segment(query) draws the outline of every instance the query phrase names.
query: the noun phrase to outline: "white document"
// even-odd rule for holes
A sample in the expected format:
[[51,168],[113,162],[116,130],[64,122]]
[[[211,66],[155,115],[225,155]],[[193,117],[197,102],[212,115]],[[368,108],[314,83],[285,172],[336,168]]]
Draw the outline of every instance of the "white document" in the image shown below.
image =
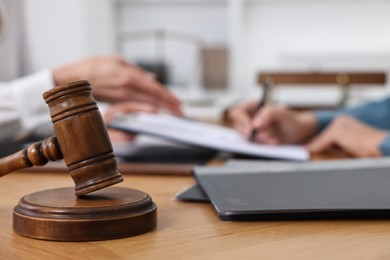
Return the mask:
[[229,128],[201,122],[185,119],[163,114],[150,114],[140,113],[120,117],[109,125],[111,127],[134,133],[141,133],[167,139],[178,142],[197,146],[210,148],[222,151],[254,156],[303,161],[309,159],[309,154],[302,146],[288,145],[280,145],[280,146],[256,144],[248,141],[234,130]]

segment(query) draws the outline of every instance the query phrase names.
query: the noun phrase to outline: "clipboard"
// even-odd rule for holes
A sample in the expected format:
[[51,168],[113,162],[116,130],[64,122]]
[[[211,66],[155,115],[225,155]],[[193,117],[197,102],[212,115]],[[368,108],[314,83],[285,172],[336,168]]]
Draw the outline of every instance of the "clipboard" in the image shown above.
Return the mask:
[[199,185],[212,203],[219,217],[223,220],[256,220],[338,218],[390,218],[390,168],[370,166],[350,169],[345,168],[328,170],[324,169],[292,171],[260,171],[236,168],[225,173],[208,171],[208,167],[195,167],[194,173]]

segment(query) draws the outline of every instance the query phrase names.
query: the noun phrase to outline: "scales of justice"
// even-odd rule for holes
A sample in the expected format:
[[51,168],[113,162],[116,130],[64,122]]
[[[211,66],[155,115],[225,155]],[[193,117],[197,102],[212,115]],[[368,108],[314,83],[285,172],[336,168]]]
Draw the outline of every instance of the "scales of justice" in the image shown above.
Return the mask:
[[45,165],[49,161],[54,161],[63,159],[74,182],[75,187],[49,189],[26,195],[20,199],[19,204],[13,209],[13,228],[15,232],[23,236],[38,239],[60,241],[90,241],[114,239],[138,235],[154,229],[157,223],[157,207],[149,195],[141,191],[120,187],[107,187],[123,181],[123,177],[117,169],[117,164],[109,137],[96,103],[92,95],[89,81],[78,81],[56,87],[44,93],[43,96],[50,109],[55,136],[48,137],[44,141],[32,144],[27,148],[7,157],[0,159],[0,176],[28,167]]

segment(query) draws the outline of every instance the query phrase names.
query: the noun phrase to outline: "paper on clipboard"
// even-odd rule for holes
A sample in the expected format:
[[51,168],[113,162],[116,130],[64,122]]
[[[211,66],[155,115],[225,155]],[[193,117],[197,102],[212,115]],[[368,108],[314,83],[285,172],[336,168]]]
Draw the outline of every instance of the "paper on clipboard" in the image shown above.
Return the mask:
[[146,134],[186,144],[214,149],[222,151],[258,157],[264,157],[280,159],[305,161],[309,159],[309,154],[302,146],[292,145],[278,145],[280,146],[256,144],[248,141],[234,130],[226,127],[176,117],[164,114],[153,114],[139,113],[119,117],[108,126],[128,132]]

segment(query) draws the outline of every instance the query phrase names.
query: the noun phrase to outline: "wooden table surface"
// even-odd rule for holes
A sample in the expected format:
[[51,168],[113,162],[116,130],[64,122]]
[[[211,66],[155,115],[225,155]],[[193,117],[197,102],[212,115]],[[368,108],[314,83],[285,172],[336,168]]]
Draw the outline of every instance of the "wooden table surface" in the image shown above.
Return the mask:
[[0,259],[191,259],[390,259],[390,220],[365,220],[269,221],[245,222],[224,222],[219,219],[209,203],[183,203],[175,200],[175,193],[196,182],[189,176],[145,176],[125,175],[125,181],[118,186],[139,189],[150,194],[158,206],[158,226],[156,230],[139,236],[115,240],[92,242],[55,242],[38,240],[22,237],[12,231],[12,210],[22,196],[34,192],[51,188],[74,186],[70,176],[64,173],[43,173],[19,172],[0,178],[0,195],[1,199],[0,210]]

